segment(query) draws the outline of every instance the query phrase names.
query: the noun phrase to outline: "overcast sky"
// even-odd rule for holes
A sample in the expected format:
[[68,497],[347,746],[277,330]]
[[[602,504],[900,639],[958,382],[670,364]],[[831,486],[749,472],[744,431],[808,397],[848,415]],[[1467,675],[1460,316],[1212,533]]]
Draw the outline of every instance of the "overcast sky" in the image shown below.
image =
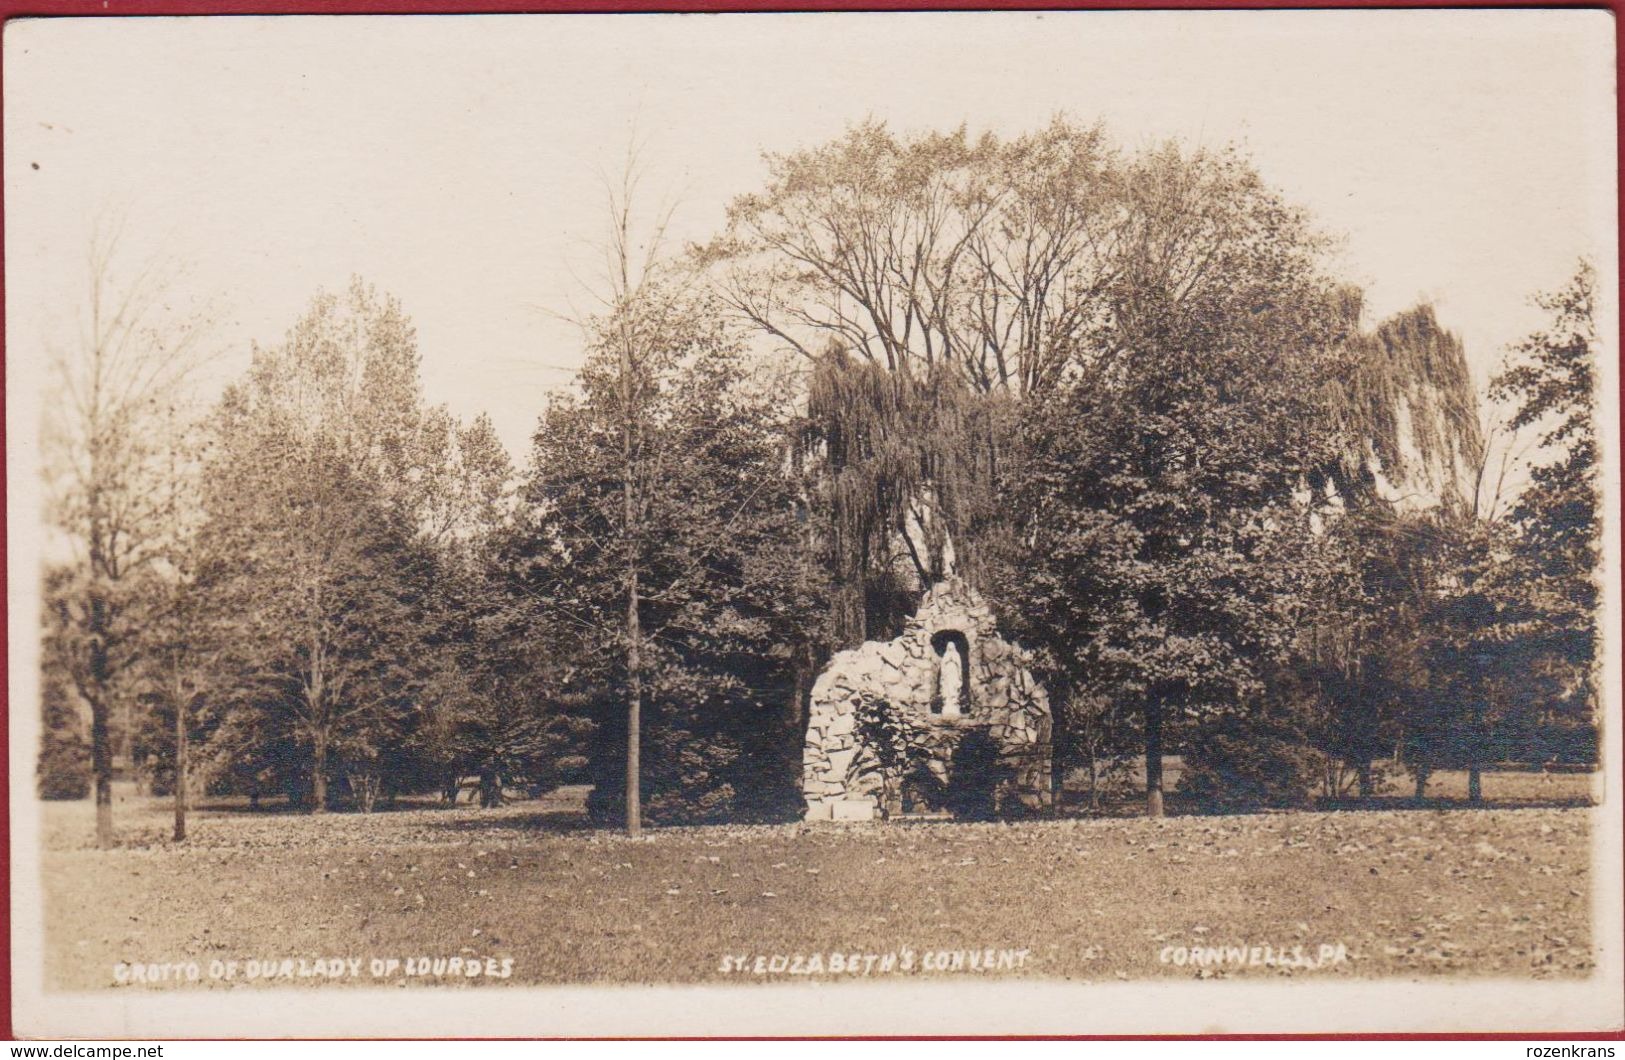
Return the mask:
[[1340,267],[1367,288],[1379,314],[1429,298],[1485,377],[1505,345],[1539,322],[1526,297],[1564,281],[1579,254],[1595,255],[1611,288],[1614,226],[1613,22],[1601,11],[1319,13],[1133,13],[55,19],[9,24],[4,41],[8,358],[14,373],[35,363],[49,336],[70,330],[84,298],[85,250],[95,216],[122,215],[130,260],[158,254],[189,267],[178,294],[215,300],[227,366],[241,367],[250,341],[277,342],[316,289],[359,274],[400,298],[418,326],[427,393],[465,416],[487,410],[519,459],[548,390],[566,383],[580,353],[577,335],[550,315],[578,301],[604,217],[599,173],[616,168],[634,129],[648,141],[650,195],[678,197],[677,236],[698,239],[718,229],[727,199],[761,184],[761,153],[814,145],[871,115],[905,131],[956,126],[1018,134],[1060,112],[1103,122],[1126,147],[1171,136],[1208,146],[1242,142],[1266,177],[1345,239]]

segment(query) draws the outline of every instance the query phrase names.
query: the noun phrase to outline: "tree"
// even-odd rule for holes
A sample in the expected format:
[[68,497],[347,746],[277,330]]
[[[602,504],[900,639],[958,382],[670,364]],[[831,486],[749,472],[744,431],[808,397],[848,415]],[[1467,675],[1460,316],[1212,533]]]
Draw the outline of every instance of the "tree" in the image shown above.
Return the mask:
[[[686,698],[694,720],[717,713],[717,703],[759,704],[772,682],[738,680],[737,665],[770,646],[756,642],[779,607],[765,588],[751,584],[749,527],[765,518],[760,503],[780,522],[793,518],[794,502],[781,496],[790,461],[767,401],[748,402],[731,365],[742,351],[722,323],[720,305],[693,296],[693,272],[662,255],[668,208],[647,233],[636,233],[633,212],[641,172],[633,150],[617,186],[608,187],[609,225],[599,316],[582,321],[590,358],[578,379],[584,400],[552,404],[536,434],[535,475],[527,490],[531,521],[521,549],[531,566],[518,579],[591,645],[599,688],[624,687],[624,740],[616,740],[600,725],[601,745],[624,752],[619,800],[600,781],[594,798],[620,803],[628,833],[637,834],[643,821],[645,706]],[[580,572],[607,561],[615,571],[599,570],[600,581],[619,586],[614,665],[604,653],[602,600],[579,580]],[[690,642],[674,661],[672,651],[686,636],[732,644],[733,659],[709,670],[716,685],[696,683],[697,659],[718,648]],[[812,660],[804,638],[789,640],[797,706],[806,697]],[[700,771],[719,778],[749,748],[729,747]],[[693,759],[695,749],[668,744],[655,767],[668,775],[680,753]],[[706,462],[731,444],[736,468]],[[646,629],[646,613],[661,616],[660,641]],[[549,564],[568,555],[571,571],[563,574]],[[687,536],[696,529],[718,535],[701,541]],[[709,614],[709,629],[698,620],[708,606],[723,609]],[[606,511],[607,489],[614,491],[615,512]],[[657,737],[677,731],[665,725],[654,727]]]
[[[790,425],[781,387],[746,374],[743,353],[717,313],[679,288],[648,286],[635,305],[635,360],[625,357],[623,324],[605,322],[578,379],[580,395],[555,398],[539,424],[511,561],[517,586],[558,639],[570,643],[574,666],[557,691],[587,705],[595,724],[591,768],[596,784],[589,808],[597,817],[623,814],[629,828],[647,816],[662,821],[782,817],[799,807],[801,645],[818,635],[806,617],[820,613],[815,566],[805,563],[801,485],[791,472]],[[635,447],[625,448],[627,393],[637,402]],[[636,727],[632,729],[623,694],[636,664]],[[632,741],[650,750],[648,756],[627,753]],[[629,386],[623,374],[629,362],[637,373]],[[635,657],[627,649],[634,634],[641,648]],[[636,504],[626,508],[628,478]],[[635,790],[640,811],[630,816]]]
[[498,806],[505,785],[522,785],[533,790],[553,787],[561,777],[560,762],[582,753],[587,733],[568,687],[576,667],[568,647],[530,598],[517,590],[512,571],[504,560],[512,555],[515,528],[505,527],[468,551],[468,562],[443,562],[437,580],[430,634],[425,647],[433,666],[419,693],[424,715],[404,750],[453,802],[458,779],[471,772],[480,775],[482,805]]
[[1320,245],[1301,213],[1286,206],[1238,157],[1161,149],[1136,161],[1128,187],[1130,218],[1122,230],[1120,266],[1109,290],[1109,319],[1063,384],[1022,406],[1020,439],[1001,485],[1000,508],[1015,514],[1000,593],[1006,618],[1077,695],[1122,697],[1144,733],[1148,812],[1162,813],[1161,761],[1168,722],[1243,708],[1263,697],[1268,669],[1289,657],[1293,638],[1326,574],[1315,541],[1308,483],[1333,460],[1342,439],[1318,430],[1325,382],[1339,370],[1346,316],[1319,266]]
[[1288,429],[1286,409],[1238,395],[1237,404],[1208,409],[1202,393],[1212,382],[1182,374],[1192,389],[1186,398],[1154,414],[1125,395],[1075,393],[1032,408],[1023,439],[1030,452],[1011,473],[1010,508],[1030,515],[1015,532],[1021,548],[1000,595],[1024,642],[1041,647],[1046,669],[1064,671],[1075,695],[1118,698],[1143,731],[1149,813],[1161,813],[1161,767],[1165,725],[1181,716],[1218,714],[1262,698],[1267,669],[1285,659],[1320,576],[1306,509],[1293,502],[1293,488],[1303,470],[1301,454],[1262,433]]
[[1512,407],[1505,429],[1534,431],[1537,453],[1521,492],[1505,515],[1478,510],[1440,521],[1440,574],[1426,643],[1434,687],[1416,736],[1419,798],[1430,767],[1442,764],[1468,767],[1470,800],[1482,799],[1480,766],[1493,755],[1545,758],[1557,746],[1582,747],[1591,741],[1545,735],[1593,727],[1596,697],[1597,567],[1600,551],[1599,474],[1595,422],[1596,335],[1593,317],[1595,271],[1583,261],[1572,280],[1556,293],[1536,296],[1535,303],[1552,315],[1552,324],[1512,347],[1508,364],[1491,382],[1491,397]]
[[1496,756],[1544,759],[1561,746],[1568,755],[1590,742],[1557,733],[1588,730],[1594,721],[1599,494],[1595,425],[1594,271],[1583,262],[1571,282],[1555,294],[1536,296],[1536,304],[1552,314],[1552,325],[1512,347],[1508,365],[1491,381],[1491,397],[1512,407],[1504,429],[1514,439],[1520,431],[1533,431],[1539,454],[1511,508],[1502,512],[1499,501],[1510,460],[1522,455],[1509,447],[1492,484],[1485,457],[1471,507],[1441,508],[1432,521],[1431,592],[1420,642],[1428,671],[1428,688],[1417,704],[1408,741],[1419,799],[1431,771],[1445,766],[1468,769],[1470,801],[1482,800],[1481,765]]
[[1125,217],[1121,162],[1100,131],[1060,118],[1034,133],[1006,141],[964,131],[898,136],[878,122],[862,123],[827,145],[768,158],[769,180],[765,190],[733,201],[727,231],[697,256],[735,316],[811,365],[808,429],[804,437],[809,468],[820,473],[811,497],[830,526],[838,576],[834,618],[839,643],[852,644],[893,627],[948,566],[975,580],[982,534],[998,520],[991,508],[1011,402],[1054,386],[1088,347],[1105,311]]
[[343,298],[321,292],[279,347],[256,347],[247,380],[227,390],[214,418],[212,456],[205,476],[203,548],[231,560],[211,587],[236,613],[231,667],[247,684],[233,693],[240,708],[268,713],[272,734],[281,732],[309,750],[310,809],[324,811],[335,757],[343,765],[358,805],[369,810],[379,790],[381,761],[412,725],[418,706],[415,696],[434,660],[423,651],[438,570],[437,543],[458,537],[458,521],[447,513],[448,498],[489,499],[489,489],[448,490],[445,470],[470,462],[485,472],[488,459],[446,452],[460,437],[442,411],[423,408],[415,333],[400,307],[357,280]]
[[[1339,446],[1311,481],[1321,498],[1322,545],[1329,573],[1285,678],[1313,703],[1310,732],[1316,747],[1352,772],[1362,797],[1375,794],[1374,764],[1380,752],[1408,749],[1413,769],[1445,747],[1428,736],[1450,698],[1437,695],[1432,653],[1441,619],[1441,594],[1462,583],[1465,528],[1494,516],[1509,450],[1503,448],[1501,469],[1494,468],[1461,340],[1440,325],[1430,305],[1414,306],[1367,329],[1361,326],[1362,297],[1347,287],[1340,294],[1349,327],[1341,369],[1326,378],[1322,417]],[[1429,765],[1417,775],[1424,785]]]
[[221,650],[218,640],[220,618],[203,583],[218,569],[217,558],[205,553],[200,536],[200,511],[194,502],[200,482],[201,435],[196,425],[180,421],[173,407],[164,441],[164,468],[155,484],[162,494],[162,542],[156,551],[154,575],[150,580],[147,637],[149,644],[142,669],[148,686],[173,714],[171,751],[173,774],[174,821],[173,838],[178,843],[186,838],[191,776],[189,768],[191,734],[197,710],[218,678],[215,668]]
[[1508,515],[1514,534],[1509,559],[1519,591],[1511,625],[1524,658],[1549,657],[1572,669],[1574,709],[1588,717],[1594,713],[1597,692],[1595,676],[1600,528],[1600,462],[1595,421],[1597,340],[1594,318],[1596,272],[1588,262],[1582,262],[1571,280],[1555,293],[1537,296],[1534,302],[1553,316],[1550,328],[1534,333],[1512,349],[1512,363],[1492,381],[1491,396],[1515,405],[1510,427],[1535,429],[1543,460],[1528,470],[1528,481]]
[[[1421,714],[1429,683],[1424,633],[1434,615],[1439,573],[1439,519],[1432,511],[1403,512],[1369,494],[1357,495],[1344,513],[1329,515],[1319,543],[1328,576],[1320,583],[1316,601],[1281,680],[1301,687],[1288,690],[1310,700],[1309,735],[1315,747],[1353,773],[1360,797],[1376,795],[1375,760],[1402,747]],[[1340,794],[1342,785],[1333,782],[1330,794]]]
[[899,617],[911,610],[917,594],[952,573],[969,574],[977,565],[976,545],[996,518],[991,485],[1011,410],[1007,399],[976,392],[952,373],[931,367],[922,379],[909,372],[890,372],[835,345],[814,361],[809,379],[801,458],[812,473],[810,497],[827,521],[837,590],[834,618],[837,642],[849,647],[873,636],[894,636]]
[[1333,494],[1359,519],[1369,512],[1406,513],[1436,508],[1468,508],[1487,518],[1497,504],[1486,432],[1481,428],[1478,398],[1460,337],[1442,327],[1431,305],[1419,304],[1366,328],[1361,325],[1363,295],[1346,286],[1337,292],[1347,327],[1340,370],[1325,378],[1324,410],[1330,435],[1341,442],[1331,463],[1316,476],[1317,485]]
[[1104,292],[1115,273],[1112,251],[1123,231],[1122,163],[1099,127],[1082,127],[1060,116],[1042,130],[1005,142],[990,134],[972,139],[965,129],[900,137],[878,122],[863,123],[825,146],[768,157],[769,183],[762,192],[737,198],[730,208],[728,232],[704,250],[702,260],[714,267],[721,296],[744,320],[810,359],[830,341],[888,371],[924,379],[938,369],[955,375],[977,390],[1007,389],[1023,394],[1042,390],[1060,378],[1105,311]]
[[89,255],[89,291],[77,341],[51,350],[52,392],[45,419],[45,465],[48,512],[73,555],[48,617],[74,689],[89,708],[98,845],[113,843],[111,788],[114,709],[132,709],[135,694],[133,670],[142,652],[139,581],[148,575],[166,515],[153,480],[163,467],[162,435],[168,409],[198,363],[204,328],[198,321],[176,322],[165,306],[167,282],[155,264],[128,274],[120,269],[118,230],[104,231],[93,239]]

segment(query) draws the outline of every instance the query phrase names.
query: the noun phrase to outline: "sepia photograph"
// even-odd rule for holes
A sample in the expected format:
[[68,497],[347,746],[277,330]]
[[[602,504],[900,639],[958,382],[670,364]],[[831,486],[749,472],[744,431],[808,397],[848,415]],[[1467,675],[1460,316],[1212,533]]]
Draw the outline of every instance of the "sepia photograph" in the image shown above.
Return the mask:
[[1614,22],[1608,10],[1457,10],[16,17],[3,27],[3,131],[12,1016],[18,1037],[142,1038],[1573,1033],[1625,1030],[1625,882],[1620,785],[1618,214]]

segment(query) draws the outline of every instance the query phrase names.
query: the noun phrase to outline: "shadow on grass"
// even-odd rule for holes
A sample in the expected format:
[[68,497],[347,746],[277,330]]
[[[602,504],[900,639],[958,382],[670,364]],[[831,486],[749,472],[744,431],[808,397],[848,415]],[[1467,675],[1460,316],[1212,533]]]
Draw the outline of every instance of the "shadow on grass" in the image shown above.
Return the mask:
[[[1595,800],[1585,795],[1487,799],[1473,803],[1463,798],[1432,797],[1420,800],[1404,795],[1390,795],[1317,799],[1311,806],[1299,808],[1243,808],[1217,807],[1169,793],[1165,798],[1165,817],[1219,817],[1274,816],[1308,812],[1356,813],[1361,812],[1581,809],[1596,806]],[[1065,803],[1056,817],[1077,820],[1128,819],[1145,817],[1145,805],[1142,799],[1108,801],[1094,808],[1083,801]]]
[[[432,817],[420,823],[423,828],[458,833],[501,831],[563,833],[594,831],[619,832],[619,827],[592,822],[579,799],[551,795],[524,801],[534,806],[521,811],[513,801],[496,811],[477,810],[473,803],[459,803],[454,807],[432,796],[402,798],[389,805],[380,803],[373,812],[374,816],[410,811],[432,811]],[[1307,812],[1336,812],[1583,809],[1597,805],[1594,799],[1585,795],[1485,799],[1475,803],[1459,797],[1432,797],[1421,800],[1403,794],[1317,799],[1313,805],[1299,809],[1217,808],[1172,792],[1165,795],[1165,817],[1215,817],[1276,816]],[[1012,819],[1006,823],[1017,824],[1024,820],[1100,820],[1144,818],[1145,804],[1142,798],[1112,798],[1091,806],[1086,797],[1068,791],[1058,812]],[[280,798],[251,807],[245,799],[228,797],[202,801],[191,807],[194,812],[223,816],[268,817],[311,816],[307,808]],[[886,823],[890,828],[974,821],[945,812],[897,817]],[[349,808],[327,811],[334,816],[363,816],[356,810]]]
[[564,809],[543,809],[521,814],[514,814],[462,816],[455,819],[427,822],[425,828],[457,832],[521,831],[528,832],[541,831],[559,833],[597,830],[612,831],[616,829],[595,825],[583,812]]
[[[312,811],[304,804],[282,797],[260,801],[259,805],[252,805],[245,799],[236,796],[196,801],[188,807],[191,812],[227,815],[262,816],[312,816]],[[414,797],[395,800],[391,802],[379,801],[371,812],[375,815],[412,811],[439,810],[451,811],[454,807],[435,797]],[[347,805],[328,808],[324,813],[336,816],[360,816],[363,811]],[[470,804],[459,803],[457,808],[467,809]]]
[[1587,808],[1596,805],[1595,800],[1587,796],[1558,796],[1522,799],[1518,798],[1484,799],[1476,802],[1454,798],[1426,798],[1419,800],[1409,796],[1394,795],[1318,800],[1314,809],[1331,812],[1426,810],[1507,810],[1530,809],[1566,809]]

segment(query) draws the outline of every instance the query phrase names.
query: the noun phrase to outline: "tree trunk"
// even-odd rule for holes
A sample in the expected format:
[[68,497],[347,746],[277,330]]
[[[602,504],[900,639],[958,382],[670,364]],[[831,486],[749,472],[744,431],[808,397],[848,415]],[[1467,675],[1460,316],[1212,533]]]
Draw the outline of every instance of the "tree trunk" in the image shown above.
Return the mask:
[[380,779],[376,771],[371,769],[364,769],[350,773],[350,781],[357,808],[366,815],[374,812],[380,787]]
[[1485,709],[1480,701],[1473,704],[1471,742],[1469,752],[1471,756],[1469,771],[1468,794],[1468,801],[1472,803],[1482,803],[1481,763],[1484,757],[1485,740]]
[[1364,760],[1356,764],[1358,783],[1358,792],[1361,798],[1372,798],[1375,794],[1375,788],[1372,761]]
[[630,835],[638,835],[641,830],[640,754],[642,693],[641,678],[641,635],[638,616],[638,592],[636,569],[630,572],[629,581],[630,587],[627,622],[629,638],[628,659],[629,677],[628,738],[626,760],[626,827]]
[[1430,771],[1424,764],[1416,766],[1415,777],[1414,799],[1418,802],[1424,801],[1426,787]]
[[311,814],[325,814],[327,807],[327,781],[326,777],[327,741],[325,733],[320,732],[313,737],[312,759]]
[[175,702],[176,710],[175,740],[174,841],[178,843],[186,840],[186,830],[189,738],[185,697],[177,691]]
[[1146,772],[1147,817],[1160,817],[1164,816],[1162,758],[1163,742],[1163,713],[1161,700],[1153,696],[1148,703],[1146,722],[1145,768]]
[[[1070,702],[1068,694],[1063,689],[1058,689],[1058,694],[1052,704],[1051,719],[1050,761],[1051,812],[1055,816],[1061,816],[1063,812],[1067,766],[1071,758],[1073,735],[1070,722]],[[1094,759],[1091,753],[1091,798],[1094,792]]]
[[100,707],[94,699],[91,704],[92,710],[91,730],[97,846],[104,849],[110,848],[114,843],[112,812],[111,777],[111,744],[105,700],[101,700]]
[[108,849],[114,843],[111,793],[112,755],[110,725],[111,699],[110,630],[112,625],[111,604],[102,587],[101,580],[108,570],[106,540],[102,509],[99,427],[92,421],[90,487],[87,499],[89,516],[87,542],[90,583],[87,599],[88,683],[91,694],[87,696],[91,713],[92,759],[95,795],[97,843],[99,848]]
[[785,746],[788,759],[784,766],[790,774],[788,778],[795,792],[803,790],[805,764],[803,747],[810,715],[811,689],[815,679],[813,646],[803,639],[796,647],[792,698],[786,719]]
[[[112,708],[109,690],[110,680],[108,650],[108,604],[100,592],[93,587],[89,600],[89,685],[92,693],[88,698],[91,712],[92,761],[95,791],[97,845],[104,849],[111,847],[114,841],[112,813],[112,750],[109,714]],[[98,551],[93,549],[91,562],[93,578],[100,562]]]
[[[641,830],[640,760],[642,692],[641,679],[641,638],[639,598],[639,551],[637,544],[633,433],[634,426],[631,340],[622,323],[620,364],[623,429],[623,529],[627,554],[627,609],[626,613],[628,688],[625,813],[627,833],[636,836]],[[623,259],[622,290],[628,289]]]

